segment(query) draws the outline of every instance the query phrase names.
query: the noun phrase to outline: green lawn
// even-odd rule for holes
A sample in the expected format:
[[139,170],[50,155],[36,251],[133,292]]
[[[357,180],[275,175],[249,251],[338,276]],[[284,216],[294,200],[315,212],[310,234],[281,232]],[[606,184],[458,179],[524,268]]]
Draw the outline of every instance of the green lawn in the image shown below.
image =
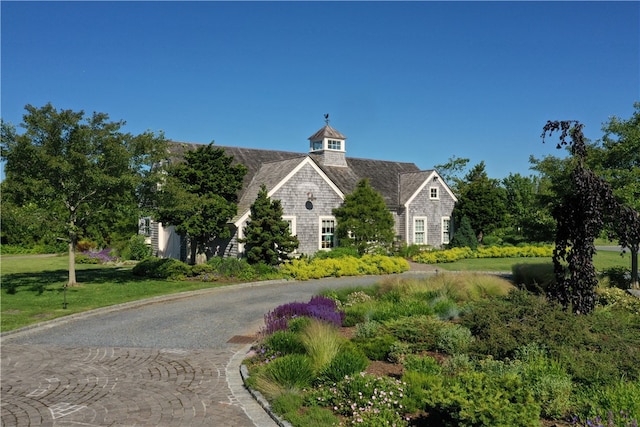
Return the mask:
[[[450,271],[511,271],[513,264],[532,263],[552,263],[551,258],[485,258],[477,259],[458,260],[457,262],[436,264],[435,266],[439,269]],[[621,256],[621,252],[613,251],[598,251],[594,259],[594,267],[599,271],[618,266],[629,268],[631,264],[630,255],[628,251]]]
[[[155,296],[228,285],[228,282],[204,282],[190,281],[178,282],[140,278],[132,275],[130,267],[121,267],[81,264],[77,265],[77,279],[80,285],[67,289],[67,308],[63,309],[64,294],[63,290],[68,278],[68,256],[15,256],[5,255],[0,258],[0,281],[2,289],[0,303],[0,331],[4,332],[39,322],[93,309]],[[472,259],[437,265],[439,269],[453,271],[511,271],[512,264],[550,262],[549,258],[500,258],[498,259]],[[630,267],[630,254],[621,256],[619,252],[599,251],[593,262],[598,270],[615,266]],[[8,291],[15,288],[14,295]]]
[[[2,289],[0,303],[0,331],[4,332],[39,322],[93,309],[155,296],[227,285],[221,282],[202,282],[190,281],[178,282],[140,278],[133,275],[130,267],[123,267],[77,264],[77,274],[78,286],[68,288],[66,297],[67,308],[63,309],[64,294],[63,290],[68,278],[68,256],[41,257],[1,256],[0,261],[1,273],[0,277]],[[8,292],[11,287],[15,288],[15,295]]]

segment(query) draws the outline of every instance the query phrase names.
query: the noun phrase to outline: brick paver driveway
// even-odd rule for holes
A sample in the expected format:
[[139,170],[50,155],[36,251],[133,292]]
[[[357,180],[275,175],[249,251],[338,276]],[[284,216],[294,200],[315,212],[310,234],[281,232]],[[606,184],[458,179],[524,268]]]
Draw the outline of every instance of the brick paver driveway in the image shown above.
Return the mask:
[[371,284],[381,277],[359,277],[298,282],[279,282],[248,284],[210,290],[105,309],[44,324],[30,330],[3,335],[1,345],[1,406],[2,426],[272,426],[276,425],[243,388],[238,369],[254,334],[262,324],[264,313],[285,302],[306,301],[321,289]]

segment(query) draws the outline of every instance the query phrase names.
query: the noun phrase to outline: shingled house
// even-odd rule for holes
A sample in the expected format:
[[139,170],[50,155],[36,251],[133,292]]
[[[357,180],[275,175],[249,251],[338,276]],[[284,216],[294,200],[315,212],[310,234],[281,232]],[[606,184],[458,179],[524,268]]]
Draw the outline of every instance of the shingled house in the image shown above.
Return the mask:
[[[236,240],[243,237],[244,226],[249,218],[251,205],[255,200],[261,185],[265,184],[270,198],[280,200],[283,208],[283,218],[290,223],[292,234],[297,235],[300,243],[297,253],[312,254],[320,250],[329,250],[338,244],[335,234],[336,220],[331,211],[342,204],[345,196],[354,190],[359,180],[368,178],[372,187],[382,195],[394,217],[397,240],[405,243],[439,247],[449,242],[453,227],[451,216],[456,199],[451,190],[435,170],[421,170],[412,163],[353,158],[346,156],[346,137],[328,124],[309,137],[309,153],[303,153],[221,146],[225,153],[248,169],[239,198],[237,215],[231,220],[232,239],[212,241],[208,256],[243,256],[244,246]],[[165,227],[145,217],[141,222],[141,232],[147,236],[157,256],[186,260],[187,248],[171,227]],[[186,150],[196,149],[199,144],[173,142],[171,151],[178,156]]]

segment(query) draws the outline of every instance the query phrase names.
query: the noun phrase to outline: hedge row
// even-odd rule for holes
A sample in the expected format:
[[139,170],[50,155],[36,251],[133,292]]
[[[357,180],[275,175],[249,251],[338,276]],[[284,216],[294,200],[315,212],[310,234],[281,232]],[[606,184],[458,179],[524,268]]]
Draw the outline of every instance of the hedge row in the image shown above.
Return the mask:
[[400,273],[409,270],[409,263],[403,258],[378,255],[364,255],[360,258],[349,256],[335,259],[331,258],[322,259],[316,258],[309,260],[303,259],[290,261],[281,266],[281,272],[284,277],[301,280],[316,279],[326,277],[332,277],[387,274]]
[[429,264],[452,262],[464,259],[475,258],[507,258],[530,257],[551,257],[553,254],[553,247],[549,246],[542,247],[538,246],[508,247],[484,247],[473,250],[467,247],[447,249],[448,250],[435,250],[422,252],[412,258],[414,262]]

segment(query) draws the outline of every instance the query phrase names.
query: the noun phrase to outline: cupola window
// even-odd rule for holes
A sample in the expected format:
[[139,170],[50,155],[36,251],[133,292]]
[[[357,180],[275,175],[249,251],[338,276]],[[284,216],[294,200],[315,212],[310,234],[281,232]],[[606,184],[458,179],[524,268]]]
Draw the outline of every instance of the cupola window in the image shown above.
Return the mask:
[[327,148],[331,150],[341,150],[341,142],[342,141],[329,139]]

